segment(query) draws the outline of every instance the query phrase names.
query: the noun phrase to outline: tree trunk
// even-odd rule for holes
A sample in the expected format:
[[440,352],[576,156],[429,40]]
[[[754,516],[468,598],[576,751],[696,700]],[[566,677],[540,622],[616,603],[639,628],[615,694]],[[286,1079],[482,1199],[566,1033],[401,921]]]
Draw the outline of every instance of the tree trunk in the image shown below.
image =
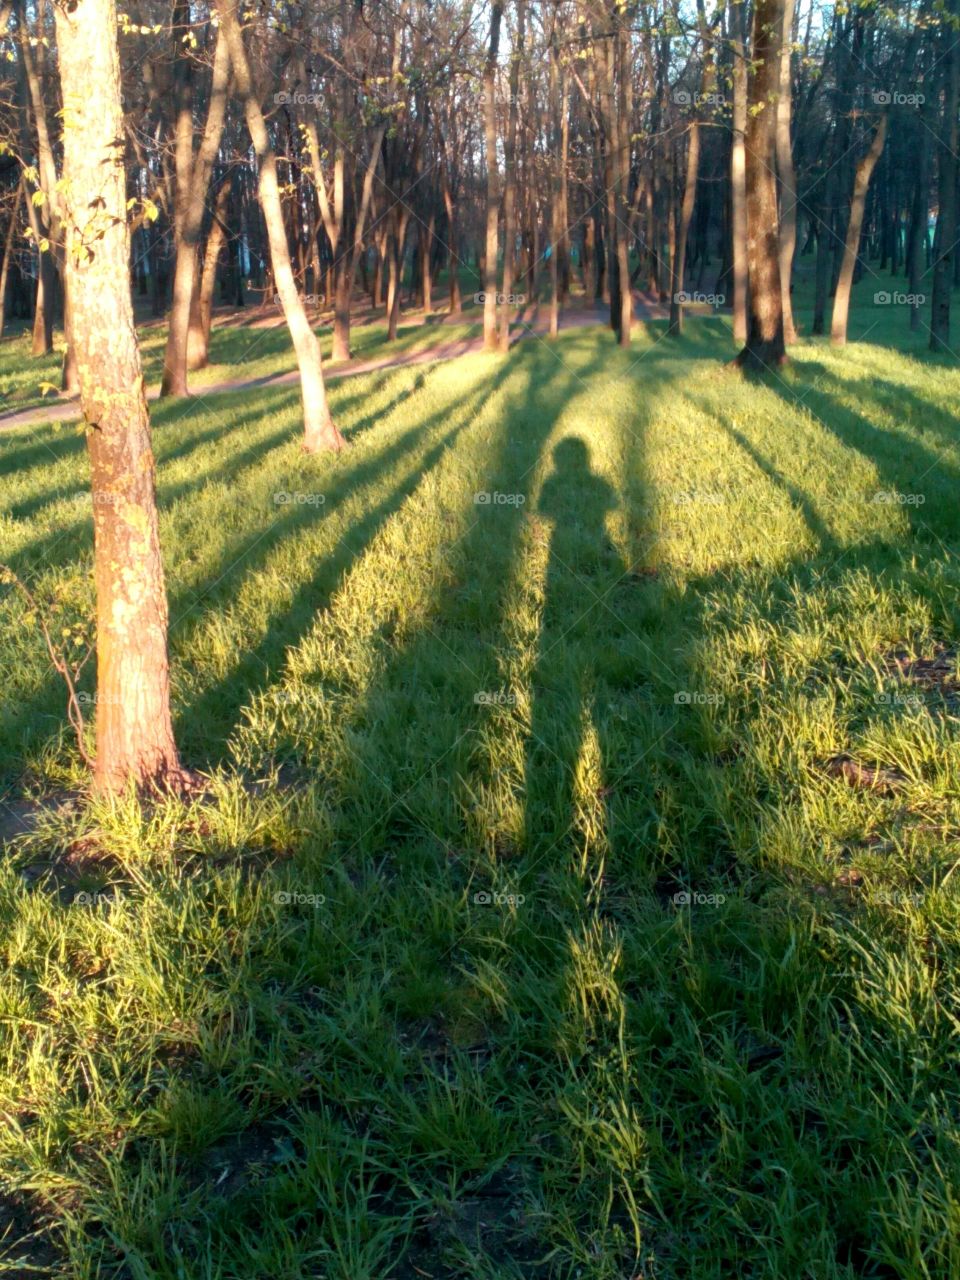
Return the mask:
[[2,263],[0,267],[0,338],[3,334],[7,313],[6,302],[8,278],[13,245],[23,196],[23,187],[22,182],[17,189],[17,193],[11,209],[7,232],[4,243]]
[[747,125],[747,87],[748,73],[745,45],[745,21],[743,4],[734,4],[731,8],[731,43],[733,51],[732,101],[731,184],[732,280],[733,286],[733,335],[736,342],[745,342],[747,338],[747,298],[748,286],[745,140]]
[[566,75],[561,78],[559,67],[560,56],[556,40],[556,24],[559,16],[555,9],[554,18],[554,30],[551,40],[549,72],[550,111],[553,117],[553,170],[552,174],[549,275],[550,290],[549,333],[550,338],[557,338],[559,326],[560,284],[559,258],[560,240],[563,233],[562,214],[562,175],[564,163],[561,133],[562,123],[568,112]]
[[[913,194],[910,224],[906,252],[906,261],[908,276],[908,292],[914,300],[910,303],[910,329],[915,332],[922,326],[918,298],[920,290],[920,282],[924,268],[924,248],[928,232],[927,221],[928,217],[927,198],[929,173],[927,137],[925,125],[921,129],[918,145],[919,151],[917,162],[916,181]],[[921,105],[921,124],[923,109]]]
[[785,344],[793,344],[797,338],[792,309],[791,281],[796,244],[796,216],[797,200],[795,171],[791,138],[792,83],[791,67],[792,35],[795,0],[784,0],[784,7],[776,124],[776,150],[777,168],[780,184],[780,225],[779,256],[784,332]]
[[209,359],[209,346],[212,324],[213,300],[219,261],[226,236],[225,223],[230,192],[230,181],[225,179],[218,191],[213,220],[207,240],[197,296],[196,317],[192,319],[188,339],[188,362],[190,369],[199,369],[207,366]]
[[814,310],[812,332],[816,337],[825,333],[826,321],[826,307],[828,295],[830,257],[831,249],[826,235],[830,229],[831,213],[831,206],[824,200],[817,204],[815,218],[817,243],[816,250]]
[[783,0],[756,0],[754,12],[751,67],[748,92],[749,108],[744,144],[746,159],[747,264],[748,276],[748,330],[746,344],[735,362],[745,370],[774,368],[785,360],[785,352],[779,258],[779,232],[775,162],[776,107],[779,87]]
[[504,239],[502,290],[499,319],[499,350],[504,353],[509,350],[511,315],[514,306],[513,297],[516,234],[517,230],[516,206],[517,202],[517,147],[519,123],[519,104],[520,68],[524,53],[525,31],[525,0],[517,0],[517,32],[516,47],[511,50],[511,64],[509,81],[510,95],[506,133],[504,141],[505,181],[503,205]]
[[300,374],[304,427],[303,450],[311,453],[326,449],[339,451],[345,443],[330,414],[324,384],[319,343],[309,321],[293,276],[279,187],[276,159],[261,108],[255,95],[242,33],[237,15],[237,0],[219,0],[218,10],[238,92],[243,103],[247,125],[260,167],[259,193],[267,232],[274,283],[293,342]]
[[95,782],[98,789],[114,792],[127,787],[179,787],[188,780],[179,765],[170,716],[166,600],[159,542],[149,421],[130,290],[130,254],[115,0],[76,0],[72,7],[55,7],[63,106],[64,196],[67,238],[66,269],[70,283],[82,409],[87,428],[93,490],[98,673]]
[[460,316],[462,307],[462,301],[459,277],[459,231],[457,221],[457,210],[447,171],[447,167],[444,162],[442,177],[442,188],[444,204],[447,216],[447,229],[449,248],[449,315]]
[[77,395],[80,390],[80,379],[77,358],[76,344],[73,340],[73,311],[70,278],[64,267],[63,284],[65,350],[61,373],[61,391],[68,395]]
[[49,250],[38,251],[38,269],[32,337],[31,355],[38,356],[49,354],[53,349],[53,281],[54,277],[52,261]]
[[174,15],[174,34],[176,42],[174,69],[177,117],[175,151],[176,181],[176,214],[174,222],[175,260],[173,294],[161,387],[161,397],[188,395],[187,368],[201,368],[206,362],[206,352],[202,342],[198,350],[195,336],[193,355],[191,359],[190,331],[200,329],[196,295],[199,286],[198,253],[205,206],[211,174],[223,131],[229,78],[229,55],[222,33],[218,31],[213,64],[210,98],[203,137],[196,157],[193,148],[193,53],[184,43],[180,32],[189,28],[190,14],[188,0],[178,0]]
[[834,302],[831,330],[831,344],[838,346],[846,345],[850,296],[861,237],[866,197],[871,175],[883,149],[886,136],[888,116],[884,113],[878,125],[869,149],[859,162],[856,169],[842,260]]
[[[503,7],[503,0],[493,0],[488,51],[483,77],[486,186],[486,225],[484,275],[484,317],[483,326],[484,348],[489,351],[498,350],[497,317],[497,270],[499,209],[500,201],[496,146],[497,135],[496,122],[496,72]],[[510,252],[510,246],[505,246],[505,252]]]
[[432,309],[432,263],[435,222],[435,213],[431,211],[425,225],[421,223],[419,231],[421,250],[421,280],[422,306],[425,313],[430,313]]
[[693,213],[699,166],[700,140],[700,123],[695,119],[690,126],[685,186],[676,241],[676,249],[673,260],[671,299],[668,333],[675,335],[682,333],[683,321],[683,297],[686,255],[686,249]]
[[[958,133],[958,90],[960,86],[960,55],[957,50],[957,33],[952,24],[944,28],[942,39],[950,41],[946,53],[944,108],[938,151],[938,186],[939,208],[937,224],[937,249],[934,257],[931,313],[930,350],[949,353],[951,296],[956,233],[956,200]],[[950,9],[951,16],[957,12],[957,2],[953,0]]]

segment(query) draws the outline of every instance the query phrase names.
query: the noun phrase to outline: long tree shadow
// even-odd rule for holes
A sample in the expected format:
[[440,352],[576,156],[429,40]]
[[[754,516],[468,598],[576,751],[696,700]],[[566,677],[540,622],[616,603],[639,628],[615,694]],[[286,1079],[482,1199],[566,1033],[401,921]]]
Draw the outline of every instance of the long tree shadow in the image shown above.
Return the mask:
[[[440,425],[453,419],[453,425],[438,438],[381,500],[370,506],[328,553],[321,558],[284,607],[271,620],[257,646],[245,652],[221,677],[177,713],[185,747],[201,753],[207,766],[222,761],[228,753],[227,735],[239,718],[242,707],[277,679],[288,650],[295,648],[321,612],[326,609],[353,564],[363,556],[385,523],[394,515],[494,394],[511,371],[505,364],[471,396],[459,402],[452,414],[448,403],[363,464],[341,474],[337,483],[327,488],[325,508],[332,508],[342,496],[354,499],[366,488],[373,488]],[[243,559],[244,575],[255,573],[272,550],[311,522],[310,508],[300,507],[279,518],[266,539],[258,539],[255,555]],[[188,651],[205,623],[202,612],[199,620],[179,641]],[[220,583],[207,603],[208,608],[225,594]],[[232,596],[237,584],[229,583],[228,590]],[[194,724],[200,731],[195,735],[190,730]]]
[[[210,478],[222,476],[225,459],[234,478],[246,465],[261,464],[271,450],[287,447],[295,438],[295,429],[287,423],[266,433],[259,433],[244,449],[227,454],[208,450],[212,441],[229,441],[256,424],[268,425],[277,413],[292,412],[299,403],[299,392],[289,390],[246,406],[240,413],[235,398],[217,397],[167,405],[153,411],[154,448],[157,470],[157,498],[161,510],[199,490]],[[44,472],[46,446],[36,446],[29,454],[42,453],[31,461],[27,451],[14,449],[0,456],[0,474],[35,468],[39,477],[36,495],[14,501],[8,510],[11,518],[22,521],[43,516],[64,500],[85,496],[90,486],[86,470],[72,482],[52,491]],[[352,444],[426,384],[426,372],[419,372],[411,387],[404,386],[384,405],[377,398],[391,381],[406,381],[402,372],[393,371],[365,391],[352,396],[331,396],[336,416],[350,418],[357,407],[374,402],[365,413],[341,428],[347,440]],[[92,548],[92,516],[57,528],[55,539],[69,535],[71,542]],[[28,569],[42,559],[52,539],[44,536],[17,552],[17,566]],[[166,477],[170,463],[184,463],[200,451],[205,451],[205,465],[191,468],[189,477],[175,484]],[[85,441],[75,436],[67,442],[72,446],[56,453],[57,459],[82,455]],[[197,432],[191,419],[197,414],[215,414],[214,425]]]
[[[203,714],[197,717],[198,703],[174,711],[186,752],[197,751],[198,760],[210,764],[223,759],[226,739],[247,693],[262,684],[265,671],[282,658],[284,646],[295,642],[320,605],[328,600],[339,574],[346,571],[352,557],[346,539],[339,544],[329,562],[319,566],[313,582],[298,592],[290,610],[273,622],[261,646],[242,656],[236,669],[200,696]],[[246,531],[218,548],[217,566],[227,563],[228,572],[197,588],[183,577],[174,558],[167,566],[172,655],[189,648],[193,637],[211,608],[218,608],[236,592],[239,570],[245,576],[256,572],[278,545],[308,529],[317,517],[316,508],[308,504],[269,507],[270,523],[267,530]],[[354,462],[347,455],[324,483],[327,509],[374,486],[449,417],[448,404],[391,441],[385,448],[371,452],[368,445]],[[21,757],[29,741],[48,734],[50,725],[62,722],[63,690],[59,677],[51,670],[41,689],[23,703],[7,702],[0,717],[0,736],[14,735],[23,746],[14,755]],[[10,559],[16,571],[29,575],[59,541],[68,540],[74,557],[92,553],[92,520],[86,518],[22,548]],[[425,467],[433,464],[429,460],[417,463],[403,482],[361,522],[348,544],[364,547],[382,522],[400,504]],[[290,449],[290,431],[284,427],[246,449],[242,461],[232,454],[232,465],[268,466],[271,451]],[[201,489],[207,481],[206,473],[177,485],[158,483],[159,499],[163,509]],[[435,459],[464,423],[464,419],[431,450],[428,459]],[[192,621],[199,608],[200,621],[183,628],[184,619]],[[219,739],[210,737],[213,725],[221,732]],[[251,409],[251,421],[260,416]]]
[[876,469],[883,488],[873,495],[872,501],[896,505],[906,516],[914,536],[922,541],[929,536],[956,541],[960,532],[960,517],[955,499],[960,480],[960,471],[940,453],[912,438],[885,430],[844,403],[845,386],[837,375],[816,361],[803,361],[803,373],[811,379],[809,386],[802,383],[799,395],[779,381],[771,380],[768,384],[769,390],[793,410],[802,407],[809,409],[823,428],[836,436],[841,443],[865,457]]

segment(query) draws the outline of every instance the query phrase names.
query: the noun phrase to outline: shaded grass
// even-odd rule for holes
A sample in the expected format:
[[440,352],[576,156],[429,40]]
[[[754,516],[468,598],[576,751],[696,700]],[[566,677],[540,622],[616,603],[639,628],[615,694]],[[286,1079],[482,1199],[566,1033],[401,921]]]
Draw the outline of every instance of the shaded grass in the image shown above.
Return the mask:
[[[296,389],[158,410],[155,424],[178,730],[188,758],[212,771],[205,805],[96,805],[40,813],[0,867],[3,952],[0,1158],[6,1184],[57,1248],[59,1276],[591,1277],[940,1277],[960,1271],[957,1241],[957,734],[953,695],[890,673],[892,651],[924,655],[957,645],[957,440],[948,408],[960,389],[958,372],[877,346],[802,344],[784,377],[749,385],[719,367],[729,348],[724,326],[702,322],[676,345],[651,324],[625,354],[602,332],[522,344],[510,356],[380,374],[333,388],[334,409],[354,446],[337,460],[298,454]],[[90,535],[83,453],[47,427],[2,440],[3,549],[64,612],[90,610]],[[5,597],[2,745],[8,799],[83,783],[39,638]],[[893,795],[850,788],[824,768],[840,752],[903,778]]]

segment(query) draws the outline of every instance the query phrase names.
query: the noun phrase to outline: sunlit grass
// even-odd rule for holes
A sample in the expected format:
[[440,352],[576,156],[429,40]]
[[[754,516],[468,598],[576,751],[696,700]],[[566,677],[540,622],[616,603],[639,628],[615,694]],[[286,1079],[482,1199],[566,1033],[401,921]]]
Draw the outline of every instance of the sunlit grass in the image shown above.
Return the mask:
[[[958,783],[955,686],[896,673],[895,654],[927,658],[957,645],[958,371],[882,346],[802,343],[784,374],[750,385],[722,367],[731,350],[726,324],[702,320],[676,345],[651,323],[625,354],[601,331],[526,342],[509,356],[382,372],[331,387],[332,407],[352,446],[339,459],[302,456],[295,386],[154,409],[178,738],[188,761],[212,777],[202,806],[78,803],[83,778],[40,636],[5,596],[0,736],[8,805],[48,797],[0,868],[3,935],[0,1166],[24,1224],[40,1226],[56,1276],[248,1277],[696,1277],[941,1277],[959,1273],[957,1205]],[[90,612],[91,521],[82,438],[46,427],[0,435],[0,551],[64,617]],[[839,754],[896,778],[890,792],[850,787],[827,766]]]

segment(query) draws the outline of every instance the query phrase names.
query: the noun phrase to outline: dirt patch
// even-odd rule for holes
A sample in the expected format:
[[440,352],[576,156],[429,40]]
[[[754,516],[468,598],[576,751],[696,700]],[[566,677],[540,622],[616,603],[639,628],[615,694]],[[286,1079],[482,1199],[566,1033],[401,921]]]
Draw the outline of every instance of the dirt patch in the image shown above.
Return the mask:
[[924,689],[938,692],[945,697],[957,698],[960,693],[960,681],[957,674],[957,654],[954,648],[942,645],[936,646],[932,655],[916,657],[906,649],[893,650],[885,657],[881,668],[890,676],[919,686]]
[[50,1223],[33,1200],[19,1194],[0,1192],[0,1262],[5,1280],[39,1280],[63,1273],[59,1265],[62,1261],[62,1253],[54,1242]]
[[840,754],[825,761],[822,767],[828,776],[841,779],[854,788],[871,790],[883,795],[890,795],[902,790],[909,782],[906,776],[897,770],[862,763],[845,754]]

